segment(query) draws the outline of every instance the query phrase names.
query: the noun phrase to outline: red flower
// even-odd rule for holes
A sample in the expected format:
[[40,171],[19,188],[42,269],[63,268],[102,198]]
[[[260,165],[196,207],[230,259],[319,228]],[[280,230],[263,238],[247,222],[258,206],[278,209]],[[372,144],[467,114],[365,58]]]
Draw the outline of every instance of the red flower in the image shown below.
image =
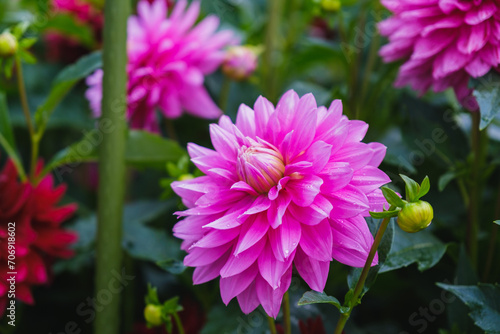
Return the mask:
[[[17,170],[10,159],[0,173],[0,249],[3,249],[0,253],[0,317],[4,313],[7,301],[9,287],[7,284],[8,272],[16,272],[15,287],[15,295],[17,299],[29,304],[34,303],[30,287],[47,283],[50,263],[54,258],[70,258],[74,253],[67,247],[77,239],[77,235],[61,228],[61,224],[73,214],[77,208],[76,204],[71,204],[60,207],[56,206],[66,191],[66,186],[62,185],[55,187],[52,175],[45,176],[38,184],[34,186],[27,182],[19,182]],[[8,267],[13,264],[8,262],[8,258],[9,232],[15,231],[15,251],[14,268]],[[43,165],[40,161],[37,170],[38,174],[41,170]]]

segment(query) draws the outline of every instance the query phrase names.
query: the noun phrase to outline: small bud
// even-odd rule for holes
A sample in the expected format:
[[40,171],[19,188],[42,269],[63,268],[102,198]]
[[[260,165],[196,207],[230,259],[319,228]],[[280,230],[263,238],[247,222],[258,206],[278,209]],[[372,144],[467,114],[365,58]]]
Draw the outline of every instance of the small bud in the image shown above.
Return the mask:
[[181,174],[183,175],[179,176],[178,181],[184,181],[194,179],[194,176],[191,174]]
[[341,9],[341,1],[339,0],[322,0],[321,3],[322,8],[327,11],[335,12]]
[[162,316],[162,311],[161,306],[157,305],[150,304],[148,305],[147,305],[144,311],[144,316],[148,324],[152,325],[153,326],[159,326],[163,323]]
[[14,35],[8,32],[3,32],[5,33],[0,34],[0,58],[4,58],[12,56],[17,52],[18,48],[18,44],[17,40]]
[[414,233],[426,228],[430,225],[433,218],[433,208],[429,203],[424,201],[418,200],[418,201],[405,204],[405,205],[401,210],[398,215],[397,221],[400,228],[404,231],[410,233]]
[[254,48],[245,46],[235,46],[229,48],[226,54],[222,67],[224,74],[234,80],[240,81],[248,78],[254,72],[257,67],[257,61],[258,55]]

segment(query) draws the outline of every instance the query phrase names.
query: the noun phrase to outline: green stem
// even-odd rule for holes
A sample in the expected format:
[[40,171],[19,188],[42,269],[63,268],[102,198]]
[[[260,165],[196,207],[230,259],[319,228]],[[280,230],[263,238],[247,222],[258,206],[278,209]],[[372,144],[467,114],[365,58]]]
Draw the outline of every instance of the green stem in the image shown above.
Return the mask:
[[36,134],[31,117],[25,85],[21,61],[19,56],[17,54],[15,57],[16,73],[19,93],[23,112],[26,119],[28,130],[30,135],[31,145],[30,173],[32,181],[35,179],[36,167],[38,156],[40,138]]
[[283,314],[284,320],[283,318],[284,326],[284,334],[291,334],[291,321],[290,306],[289,295],[288,290],[284,295],[282,304],[283,308]]
[[179,316],[177,312],[174,312],[173,315],[175,321],[179,334],[185,334],[185,332],[181,321]]
[[[127,77],[126,73],[127,55],[126,49],[127,31],[127,22],[130,4],[128,0],[106,0],[104,13],[105,21],[103,37],[104,41],[103,52],[103,68],[104,72],[103,83],[102,119],[109,119],[115,128],[108,133],[104,133],[102,143],[99,149],[99,170],[98,207],[98,223],[96,247],[96,270],[95,287],[96,295],[102,290],[109,291],[109,285],[116,281],[115,275],[121,275],[122,261],[122,228],[123,206],[125,190],[125,150],[126,140],[125,105],[117,104],[116,101],[122,101],[126,95]],[[96,314],[95,323],[95,334],[118,334],[120,330],[120,315],[121,297],[119,291],[112,295],[111,301]]]
[[268,23],[266,32],[265,49],[263,57],[263,83],[268,96],[271,101],[275,102],[277,95],[277,91],[276,82],[277,78],[276,73],[276,65],[275,56],[277,49],[277,44],[279,43],[280,31],[280,26],[283,7],[283,0],[273,0],[268,2],[269,9],[268,12]]
[[179,142],[179,140],[177,134],[175,130],[175,126],[174,125],[173,120],[169,119],[165,119],[165,124],[167,135],[168,137],[174,141]]
[[377,32],[373,38],[370,48],[369,53],[368,60],[366,64],[366,68],[363,75],[363,81],[361,90],[360,95],[360,99],[361,103],[357,105],[355,116],[356,119],[363,119],[363,109],[362,109],[364,105],[366,92],[368,88],[370,81],[371,74],[375,65],[377,59],[380,42],[380,36]]
[[[350,115],[354,115],[357,120],[358,114],[358,96],[357,91],[358,83],[359,69],[361,65],[361,60],[363,52],[361,49],[355,56],[355,61],[351,63],[351,67],[350,71],[351,75],[351,85],[349,91],[350,111]],[[359,22],[359,27],[360,31],[365,31],[366,17],[366,10],[367,9],[363,8],[360,15]]]
[[478,251],[477,242],[479,220],[478,213],[479,198],[480,194],[479,192],[481,153],[481,145],[479,125],[480,123],[480,112],[470,114],[472,115],[472,125],[471,144],[473,157],[472,170],[472,175],[470,185],[470,198],[468,210],[468,221],[466,233],[467,248],[473,267],[476,267]]
[[225,76],[223,80],[223,81],[220,94],[219,103],[219,108],[223,111],[221,112],[225,113],[227,106],[231,85],[231,80],[229,77]]
[[271,333],[272,334],[277,334],[277,330],[275,324],[275,322],[273,318],[268,316],[267,319],[268,319],[268,323]]
[[[365,282],[367,277],[377,250],[387,227],[390,221],[390,218],[384,218],[378,230],[366,261],[359,279],[355,287],[354,292],[348,304],[350,308],[348,312],[342,314],[337,324],[334,334],[341,334],[347,322],[354,307],[356,306],[364,287]],[[392,207],[388,210],[392,210],[395,208]]]

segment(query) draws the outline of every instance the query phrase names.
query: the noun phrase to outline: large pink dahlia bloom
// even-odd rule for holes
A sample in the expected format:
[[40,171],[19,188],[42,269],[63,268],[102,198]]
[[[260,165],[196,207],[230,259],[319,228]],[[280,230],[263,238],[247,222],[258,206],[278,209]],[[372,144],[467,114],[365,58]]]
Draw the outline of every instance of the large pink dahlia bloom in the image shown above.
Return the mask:
[[[179,0],[168,18],[165,0],[156,0],[151,4],[144,0],[138,3],[138,15],[130,17],[128,23],[128,118],[133,128],[140,128],[157,132],[158,126],[155,110],[159,108],[165,117],[171,119],[179,117],[184,110],[193,115],[204,118],[213,119],[223,114],[213,101],[204,87],[204,77],[217,69],[224,59],[225,53],[223,48],[237,41],[229,30],[216,32],[219,22],[217,17],[209,16],[195,26],[200,10],[200,3],[195,1],[187,8],[187,1]],[[88,89],[86,96],[95,115],[99,116],[101,112],[102,86],[103,70],[98,70],[87,78]]]
[[396,86],[410,85],[414,89],[422,94],[431,87],[436,92],[452,87],[459,101],[470,110],[477,110],[478,106],[468,87],[469,77],[477,78],[485,75],[491,68],[497,68],[500,63],[500,5],[497,1],[487,0],[382,0],[382,4],[395,14],[379,24],[380,33],[389,38],[389,44],[381,49],[380,53],[386,63],[400,59],[407,61],[399,70]]
[[200,284],[219,277],[222,300],[226,303],[236,296],[243,312],[248,313],[261,304],[269,316],[277,317],[283,295],[290,286],[293,263],[300,275],[313,290],[323,291],[332,258],[349,266],[362,267],[366,260],[373,240],[363,216],[368,216],[368,210],[381,210],[385,201],[378,187],[391,181],[378,167],[385,155],[386,148],[380,143],[361,143],[369,125],[361,121],[349,121],[342,113],[342,104],[338,99],[328,108],[318,107],[312,93],[299,98],[295,91],[289,91],[281,99],[276,108],[261,96],[252,109],[244,105],[239,108],[235,126],[227,116],[222,116],[218,125],[212,124],[210,130],[214,151],[191,143],[187,147],[193,163],[207,175],[186,181],[175,182],[171,185],[189,209],[176,214],[184,219],[174,226],[174,236],[183,239],[182,248],[188,252],[183,264],[195,268],[193,278],[194,284]]

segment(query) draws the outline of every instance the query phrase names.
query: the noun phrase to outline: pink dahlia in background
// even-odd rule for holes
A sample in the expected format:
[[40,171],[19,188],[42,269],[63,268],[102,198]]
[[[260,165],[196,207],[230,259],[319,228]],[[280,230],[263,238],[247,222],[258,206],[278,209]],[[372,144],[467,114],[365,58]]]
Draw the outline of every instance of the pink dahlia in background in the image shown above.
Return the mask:
[[380,49],[380,54],[387,63],[400,59],[406,62],[401,66],[395,86],[409,85],[421,94],[431,88],[436,92],[452,87],[459,101],[470,110],[477,110],[478,106],[467,83],[471,77],[481,77],[493,68],[497,68],[500,62],[500,5],[497,1],[485,0],[419,0],[382,0],[382,4],[395,14],[379,24],[380,33],[389,38],[389,44]]
[[[46,284],[49,279],[50,264],[54,258],[64,258],[71,257],[74,253],[67,247],[77,239],[76,235],[61,228],[61,224],[74,213],[77,205],[71,204],[59,207],[56,206],[66,191],[66,185],[54,187],[52,175],[48,175],[34,187],[28,183],[19,181],[17,171],[10,159],[0,173],[0,312],[0,318],[4,313],[8,300],[7,295],[9,288],[7,284],[8,272],[17,272],[15,294],[17,299],[29,304],[34,303],[31,291],[32,286]],[[10,223],[15,223],[15,267],[13,271],[8,265],[8,243]],[[39,172],[42,167],[41,162],[38,167]]]
[[234,46],[229,48],[226,53],[224,61],[222,65],[222,69],[225,75],[226,75],[232,79],[238,81],[248,79],[253,73],[256,69],[258,65],[258,53],[260,53],[257,47],[245,46]]
[[[211,119],[219,117],[222,113],[213,101],[204,87],[204,77],[216,70],[223,61],[225,53],[222,49],[236,40],[230,31],[215,32],[219,24],[218,17],[209,16],[195,26],[195,22],[199,18],[200,2],[193,2],[189,7],[185,0],[178,1],[171,14],[167,18],[167,8],[164,0],[158,0],[150,4],[144,0],[138,3],[138,15],[130,18],[128,24],[128,77],[128,110],[127,115],[132,128],[142,128],[156,133],[159,129],[155,111],[159,109],[166,118],[174,119],[180,116],[184,110],[195,116]],[[102,70],[98,70],[87,79],[88,88],[86,95],[96,116],[100,115],[100,102],[102,98]]]
[[96,8],[90,1],[82,0],[52,0],[52,7],[53,15],[62,15],[71,17],[77,26],[86,28],[90,28],[94,39],[97,43],[93,45],[86,44],[76,36],[72,36],[66,31],[52,28],[44,34],[45,40],[47,44],[47,55],[49,59],[58,61],[73,62],[99,45],[101,41],[101,34],[103,26],[103,14],[101,10]]
[[323,291],[332,258],[349,266],[362,267],[366,261],[373,239],[364,218],[370,210],[381,211],[385,201],[378,187],[391,181],[378,167],[385,155],[386,147],[379,143],[361,143],[369,125],[361,121],[351,121],[342,115],[341,100],[334,101],[329,108],[318,107],[311,93],[300,98],[294,91],[288,91],[275,107],[263,97],[258,98],[253,109],[241,104],[235,126],[227,116],[222,116],[218,125],[212,123],[210,130],[213,150],[190,143],[188,149],[192,161],[206,176],[173,183],[172,187],[189,209],[175,214],[185,218],[174,226],[174,236],[183,239],[182,248],[188,252],[183,264],[194,268],[193,284],[200,284],[219,277],[222,300],[227,304],[236,296],[243,312],[248,313],[261,304],[269,316],[276,317],[284,294],[290,286],[293,263],[300,275],[313,290]]

